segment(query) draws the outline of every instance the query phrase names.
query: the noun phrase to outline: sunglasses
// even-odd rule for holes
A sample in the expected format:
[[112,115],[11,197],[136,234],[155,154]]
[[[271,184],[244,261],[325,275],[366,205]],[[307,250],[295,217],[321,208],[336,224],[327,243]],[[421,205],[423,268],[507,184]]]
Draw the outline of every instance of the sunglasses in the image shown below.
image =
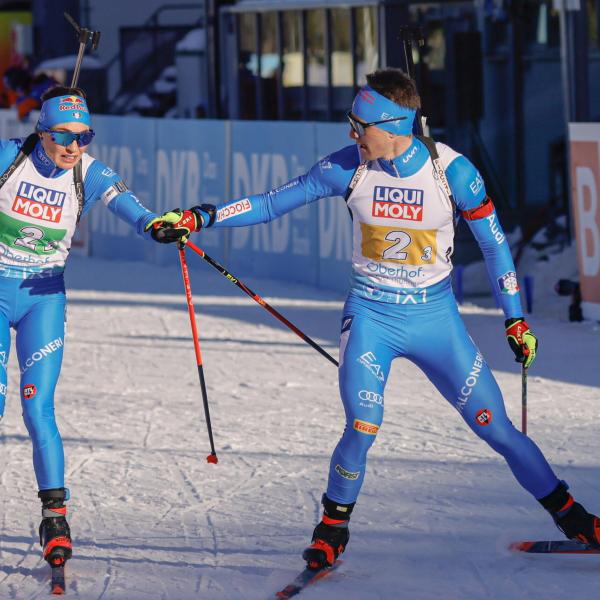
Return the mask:
[[405,116],[372,122],[366,123],[359,122],[352,114],[349,110],[346,115],[350,125],[353,131],[360,137],[364,136],[366,128],[376,125],[403,120],[408,118]]
[[75,141],[79,147],[87,146],[91,142],[95,135],[95,131],[91,129],[80,133],[76,133],[68,131],[42,130],[50,134],[52,141],[57,144],[66,147],[70,145]]

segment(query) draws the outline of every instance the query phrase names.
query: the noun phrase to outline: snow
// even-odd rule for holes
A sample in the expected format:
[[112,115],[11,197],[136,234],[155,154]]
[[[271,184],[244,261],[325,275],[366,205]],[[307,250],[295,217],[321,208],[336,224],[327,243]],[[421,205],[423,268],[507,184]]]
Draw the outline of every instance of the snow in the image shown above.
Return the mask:
[[[72,257],[67,274],[69,293],[68,331],[62,376],[57,391],[57,414],[66,449],[70,520],[75,541],[74,558],[67,564],[68,598],[113,600],[264,599],[288,582],[302,567],[300,554],[319,518],[330,454],[344,426],[334,367],[193,254],[189,262],[219,465],[206,464],[209,448],[187,311],[178,268]],[[387,389],[385,422],[370,455],[366,480],[351,522],[352,536],[342,566],[330,578],[304,591],[301,598],[455,600],[566,598],[597,599],[599,556],[530,556],[508,552],[511,540],[561,538],[547,514],[513,479],[503,461],[473,435],[422,374],[409,361],[395,361]],[[546,308],[547,290],[542,284],[529,322],[541,339],[539,357],[529,376],[529,431],[576,496],[590,510],[600,511],[600,412],[598,354],[600,330],[596,322],[568,323],[564,307]],[[27,433],[20,417],[17,364],[12,352],[6,415],[0,426],[0,599],[39,599],[48,596],[49,578],[36,539],[40,516]],[[343,296],[304,286],[251,278],[243,281],[335,356]],[[502,314],[486,298],[461,307],[469,330],[494,369],[514,421],[520,421],[520,374],[504,339]]]

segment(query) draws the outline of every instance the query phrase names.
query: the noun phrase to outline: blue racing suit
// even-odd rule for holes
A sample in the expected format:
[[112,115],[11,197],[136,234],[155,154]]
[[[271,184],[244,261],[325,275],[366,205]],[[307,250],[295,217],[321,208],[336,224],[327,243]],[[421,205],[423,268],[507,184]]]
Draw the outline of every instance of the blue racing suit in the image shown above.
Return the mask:
[[454,218],[457,213],[464,217],[480,246],[506,318],[522,316],[514,264],[505,237],[480,175],[470,161],[442,144],[436,144],[454,200],[440,192],[439,178],[434,172],[429,151],[421,140],[414,138],[410,147],[394,160],[381,159],[360,165],[358,147],[349,145],[318,162],[308,172],[277,189],[219,205],[213,214],[203,213],[203,221],[215,227],[240,226],[267,222],[303,205],[325,197],[345,196],[353,219],[354,240],[352,285],[343,312],[340,343],[339,385],[346,416],[346,428],[331,458],[327,497],[336,503],[350,504],[356,500],[365,475],[367,453],[383,421],[385,387],[393,358],[404,357],[417,364],[449,403],[455,407],[472,431],[504,457],[518,482],[538,500],[552,492],[559,482],[537,445],[514,427],[506,414],[502,394],[487,364],[466,330],[452,292],[450,276]]
[[[0,192],[0,419],[4,413],[7,384],[7,367],[10,349],[10,327],[16,329],[16,347],[20,368],[20,386],[23,417],[32,441],[34,468],[39,490],[64,488],[64,457],[62,441],[54,416],[54,393],[62,363],[65,326],[65,291],[63,273],[77,219],[78,204],[74,191],[72,170],[66,171],[55,167],[39,141],[32,153],[5,183]],[[143,207],[121,180],[118,174],[100,162],[84,154],[82,158],[84,195],[81,217],[101,198],[112,212],[129,224],[142,236],[146,225],[155,215]],[[0,140],[0,173],[4,172],[16,157],[24,140]]]

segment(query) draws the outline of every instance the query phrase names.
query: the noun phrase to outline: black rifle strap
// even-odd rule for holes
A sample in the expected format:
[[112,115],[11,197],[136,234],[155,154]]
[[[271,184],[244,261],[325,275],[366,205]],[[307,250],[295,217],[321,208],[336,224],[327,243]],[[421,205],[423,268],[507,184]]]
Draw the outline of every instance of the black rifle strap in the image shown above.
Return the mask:
[[77,219],[77,224],[79,223],[81,216],[83,208],[84,200],[84,188],[82,174],[82,160],[79,160],[73,169],[73,174],[75,190],[77,200],[78,204]]
[[436,148],[435,142],[432,138],[425,136],[417,135],[416,137],[426,146],[429,152],[434,168],[435,175],[439,180],[446,195],[451,203],[454,213],[457,213],[456,201],[455,200],[442,163]]
[[5,184],[12,175],[23,162],[32,152],[39,138],[36,133],[31,133],[25,140],[13,162],[9,165],[0,178],[0,188]]

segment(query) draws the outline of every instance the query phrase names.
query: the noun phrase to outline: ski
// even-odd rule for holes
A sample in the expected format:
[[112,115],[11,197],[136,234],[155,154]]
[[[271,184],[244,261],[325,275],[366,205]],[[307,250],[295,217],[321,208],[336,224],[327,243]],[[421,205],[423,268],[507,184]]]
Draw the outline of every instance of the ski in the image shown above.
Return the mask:
[[66,590],[65,577],[65,570],[64,564],[57,566],[51,566],[52,571],[51,580],[51,593],[55,595],[60,595],[65,594]]
[[304,589],[317,581],[326,577],[332,573],[336,568],[342,564],[342,561],[338,560],[330,567],[326,567],[319,569],[315,569],[305,568],[302,572],[298,574],[296,578],[282,589],[282,590],[275,593],[274,598],[285,600],[297,595]]
[[600,554],[600,549],[592,548],[583,543],[573,540],[545,540],[543,541],[525,541],[515,542],[510,545],[510,549],[512,550],[530,553],[555,554]]

